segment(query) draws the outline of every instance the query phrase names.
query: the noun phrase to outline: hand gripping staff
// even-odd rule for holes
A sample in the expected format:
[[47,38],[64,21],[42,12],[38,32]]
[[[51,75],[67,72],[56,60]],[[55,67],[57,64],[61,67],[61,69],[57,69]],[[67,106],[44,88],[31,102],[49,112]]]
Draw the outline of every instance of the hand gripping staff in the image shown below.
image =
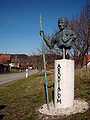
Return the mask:
[[[44,68],[45,80],[45,85],[46,95],[47,105],[48,111],[49,109],[49,103],[48,94],[47,81],[47,77],[46,70],[45,57],[44,45],[44,41],[42,36],[41,35],[42,45],[43,57]],[[40,15],[40,29],[42,32],[42,27],[41,14]]]

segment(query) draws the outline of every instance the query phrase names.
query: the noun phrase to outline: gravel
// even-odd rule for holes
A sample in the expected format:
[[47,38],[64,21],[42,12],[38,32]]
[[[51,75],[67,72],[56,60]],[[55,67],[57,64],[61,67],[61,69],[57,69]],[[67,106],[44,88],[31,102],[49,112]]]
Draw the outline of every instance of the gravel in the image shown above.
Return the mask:
[[84,100],[76,99],[78,100],[74,100],[74,105],[72,107],[66,108],[62,108],[58,109],[54,108],[53,102],[49,103],[49,110],[48,112],[47,105],[48,104],[45,104],[42,106],[41,107],[39,110],[39,112],[47,115],[53,115],[51,116],[55,115],[59,115],[63,116],[64,115],[68,116],[69,115],[78,113],[82,113],[89,109],[89,107],[88,103]]

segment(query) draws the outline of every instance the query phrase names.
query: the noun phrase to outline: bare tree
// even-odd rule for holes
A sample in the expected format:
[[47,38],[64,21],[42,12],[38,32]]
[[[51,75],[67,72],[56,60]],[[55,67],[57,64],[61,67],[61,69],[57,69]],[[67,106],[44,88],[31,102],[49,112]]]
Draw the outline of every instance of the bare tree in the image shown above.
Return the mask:
[[88,60],[87,57],[88,57],[88,53],[90,50],[90,5],[88,2],[85,6],[85,8],[81,9],[80,12],[79,16],[76,16],[72,17],[72,19],[69,26],[74,32],[75,30],[75,32],[77,36],[76,42],[75,40],[73,44],[75,58],[78,58],[76,59],[77,63],[79,63],[82,67],[84,63],[84,58],[86,55],[86,61]]

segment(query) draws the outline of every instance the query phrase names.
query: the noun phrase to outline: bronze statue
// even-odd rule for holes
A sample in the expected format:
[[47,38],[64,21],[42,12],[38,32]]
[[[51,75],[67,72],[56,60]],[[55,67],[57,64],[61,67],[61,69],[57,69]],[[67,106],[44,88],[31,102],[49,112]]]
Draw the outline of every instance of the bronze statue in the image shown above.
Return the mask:
[[68,20],[64,17],[60,17],[58,20],[58,24],[59,30],[52,38],[51,40],[48,40],[47,36],[44,34],[44,31],[40,31],[40,34],[43,38],[47,45],[50,49],[53,49],[55,44],[57,44],[57,47],[60,49],[64,49],[62,48],[66,49],[64,50],[71,49],[72,43],[72,41],[76,39],[76,36],[74,31],[70,30],[67,28],[68,22]]

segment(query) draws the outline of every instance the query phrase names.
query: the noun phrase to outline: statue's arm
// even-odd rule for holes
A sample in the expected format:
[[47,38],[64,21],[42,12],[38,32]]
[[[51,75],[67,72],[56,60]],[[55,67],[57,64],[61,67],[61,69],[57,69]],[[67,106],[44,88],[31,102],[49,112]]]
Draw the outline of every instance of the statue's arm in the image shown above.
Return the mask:
[[76,39],[76,35],[74,31],[70,31],[67,35],[66,33],[67,36],[65,41],[63,42],[66,43],[70,41],[72,41]]
[[76,35],[74,31],[73,34],[72,39],[75,40],[76,40]]
[[40,31],[40,34],[43,38],[47,45],[50,49],[54,49],[53,48],[56,42],[55,41],[54,37],[53,36],[51,40],[48,39],[46,35],[45,35],[43,31]]
[[49,48],[51,49],[51,45],[50,41],[44,33],[43,38]]

